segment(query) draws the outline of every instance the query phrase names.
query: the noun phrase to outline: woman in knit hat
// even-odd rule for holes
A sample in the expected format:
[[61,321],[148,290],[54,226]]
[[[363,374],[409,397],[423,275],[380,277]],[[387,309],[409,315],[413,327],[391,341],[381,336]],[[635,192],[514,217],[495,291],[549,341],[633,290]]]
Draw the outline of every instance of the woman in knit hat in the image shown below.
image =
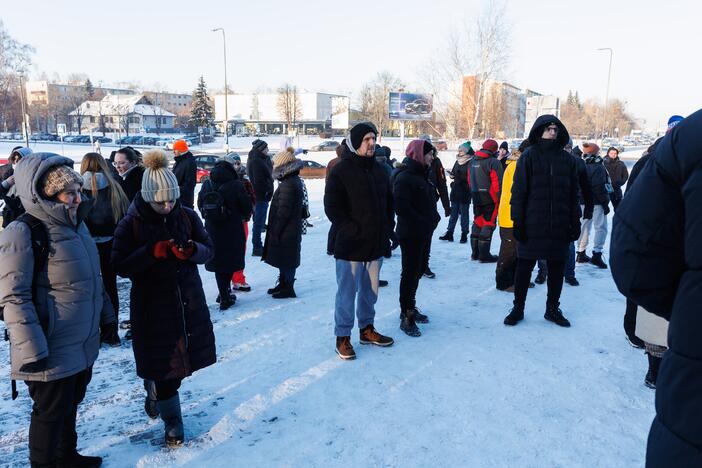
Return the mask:
[[204,182],[198,197],[197,205],[205,221],[205,227],[210,235],[214,248],[214,254],[205,266],[208,271],[214,272],[219,293],[220,310],[226,310],[235,303],[236,297],[230,287],[231,280],[235,271],[242,270],[245,264],[245,258],[246,238],[243,224],[244,220],[251,216],[252,209],[251,200],[240,180],[232,159],[228,156],[217,162],[211,171],[209,180]]
[[300,263],[300,257],[302,234],[304,191],[299,173],[303,166],[303,162],[294,156],[294,148],[288,148],[275,155],[273,162],[273,177],[279,182],[271,203],[262,260],[279,269],[279,280],[277,285],[267,291],[276,299],[296,297],[294,289],[295,272]]
[[214,364],[216,360],[214,334],[197,265],[205,263],[212,256],[212,243],[199,218],[193,210],[180,205],[180,191],[175,175],[169,170],[167,157],[162,150],[151,150],[143,155],[144,170],[141,192],[136,196],[126,215],[117,226],[114,237],[112,260],[117,274],[131,279],[130,312],[133,347],[138,377],[154,382],[154,389],[147,395],[145,406],[148,416],[156,418],[159,413],[165,424],[165,441],[168,446],[177,446],[183,443],[184,437],[180,400],[178,392],[182,380],[197,370]]
[[80,188],[83,182],[79,174],[72,169],[73,160],[51,153],[38,153],[23,157],[14,171],[17,194],[28,211],[0,233],[0,305],[3,309],[4,322],[9,332],[11,379],[25,381],[33,402],[33,407],[29,429],[29,458],[32,466],[99,466],[102,458],[81,456],[77,451],[76,420],[77,409],[84,397],[92,375],[92,366],[97,357],[100,344],[99,327],[116,326],[112,305],[104,291],[100,273],[98,251],[83,221],[91,205],[83,201]]
[[450,195],[451,209],[451,213],[446,233],[438,238],[442,240],[453,242],[453,235],[460,214],[461,232],[460,243],[467,243],[467,239],[470,231],[470,215],[469,210],[471,198],[468,182],[469,163],[475,153],[471,146],[471,142],[467,141],[459,146],[456,160],[450,173],[453,180],[450,185],[451,191]]

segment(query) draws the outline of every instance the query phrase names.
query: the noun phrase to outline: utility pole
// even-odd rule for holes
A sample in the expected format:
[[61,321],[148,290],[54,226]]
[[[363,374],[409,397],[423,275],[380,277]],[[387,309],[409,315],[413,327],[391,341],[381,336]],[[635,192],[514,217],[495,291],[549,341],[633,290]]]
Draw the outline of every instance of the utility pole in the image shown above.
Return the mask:
[[23,127],[23,131],[25,139],[26,147],[29,147],[29,124],[25,107],[25,99],[24,101],[25,95],[24,88],[22,80],[22,75],[19,75],[19,92],[20,96],[22,117]]
[[613,48],[598,48],[597,51],[609,51],[609,63],[607,83],[605,103],[604,107],[603,116],[603,120],[602,131],[600,134],[600,141],[603,137],[604,131],[606,129],[607,121],[608,102],[610,89],[611,75],[613,55]]
[[211,32],[222,31],[223,43],[224,69],[224,84],[225,106],[225,124],[224,126],[226,151],[229,151],[228,136],[229,123],[228,122],[228,94],[227,71],[227,66],[226,39],[225,30],[222,28],[215,28]]

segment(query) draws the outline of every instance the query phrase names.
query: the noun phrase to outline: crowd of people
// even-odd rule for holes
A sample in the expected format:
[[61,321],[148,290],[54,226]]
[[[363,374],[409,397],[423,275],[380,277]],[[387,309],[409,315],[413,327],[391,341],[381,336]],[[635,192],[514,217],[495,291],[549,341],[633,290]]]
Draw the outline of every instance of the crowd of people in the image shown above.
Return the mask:
[[[450,223],[440,240],[451,243],[459,220],[467,260],[495,266],[495,288],[513,294],[513,305],[502,322],[513,327],[523,320],[528,289],[547,283],[544,319],[564,328],[572,326],[559,306],[564,281],[576,287],[575,262],[608,268],[602,257],[611,207],[615,210],[611,252],[612,274],[628,301],[623,326],[631,345],[645,349],[650,361],[645,384],[658,389],[656,418],[648,445],[651,466],[664,466],[672,452],[682,462],[700,462],[699,423],[683,416],[700,408],[691,390],[699,385],[700,352],[694,303],[698,293],[700,260],[693,246],[698,234],[699,160],[702,151],[693,134],[702,119],[702,110],[687,118],[671,118],[669,134],[652,145],[629,174],[616,148],[609,148],[604,158],[598,145],[589,141],[575,148],[565,126],[555,115],[540,116],[518,149],[488,138],[475,151],[470,141],[460,145],[451,171],[446,171],[430,138],[411,140],[401,161],[391,162],[391,149],[377,145],[378,130],[370,121],[353,125],[327,169],[323,210],[331,223],[326,250],[335,260],[337,289],[334,307],[335,351],[343,361],[357,358],[350,338],[357,319],[360,344],[388,347],[395,341],[375,329],[375,309],[380,287],[389,284],[380,278],[382,263],[399,247],[402,268],[399,286],[399,328],[410,337],[421,337],[420,325],[431,320],[416,304],[419,280],[436,276],[429,266],[432,238],[441,218],[438,202]],[[215,165],[196,196],[196,162],[185,141],[173,144],[174,165],[161,149],[142,153],[131,147],[120,148],[107,159],[95,152],[85,154],[76,173],[71,158],[14,147],[7,166],[0,167],[0,195],[5,202],[0,240],[0,305],[10,341],[12,380],[24,380],[33,402],[29,433],[29,455],[32,466],[100,466],[102,459],[77,453],[76,414],[88,386],[100,345],[120,346],[118,327],[127,328],[136,363],[136,375],[145,382],[144,411],[150,417],[164,420],[164,444],[174,448],[185,442],[179,391],[183,379],[216,362],[215,335],[198,265],[215,276],[220,311],[236,305],[236,292],[251,291],[244,272],[250,219],[252,254],[278,270],[278,282],[267,291],[275,299],[295,298],[295,273],[301,262],[301,245],[310,215],[299,150],[288,146],[271,157],[266,141],[254,140],[244,169],[238,153],[227,154]],[[117,276],[130,279],[129,319],[120,323]],[[499,226],[500,254],[491,254],[492,237]],[[587,255],[593,226],[592,256]]]

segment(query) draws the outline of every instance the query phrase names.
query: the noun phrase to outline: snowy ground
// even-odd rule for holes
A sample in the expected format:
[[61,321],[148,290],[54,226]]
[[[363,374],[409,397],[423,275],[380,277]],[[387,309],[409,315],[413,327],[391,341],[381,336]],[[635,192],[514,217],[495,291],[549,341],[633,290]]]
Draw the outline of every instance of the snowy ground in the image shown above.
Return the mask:
[[[274,269],[249,256],[246,272],[254,291],[240,294],[236,307],[221,313],[215,304],[216,288],[213,274],[201,270],[217,338],[218,363],[186,379],[181,389],[187,441],[184,448],[170,451],[162,447],[162,421],[150,421],[142,411],[143,391],[135,369],[130,345],[101,350],[85,402],[79,409],[78,430],[80,451],[105,457],[105,467],[221,466],[278,467],[386,466],[391,467],[457,466],[484,467],[616,467],[643,466],[648,428],[654,414],[654,393],[642,385],[647,363],[643,353],[628,346],[621,326],[625,303],[616,290],[609,272],[588,265],[576,267],[581,287],[564,286],[562,308],[574,327],[565,330],[543,320],[546,286],[530,289],[525,321],[512,329],[501,324],[511,304],[512,296],[494,289],[494,266],[468,261],[468,246],[438,240],[447,222],[443,220],[435,234],[431,264],[438,277],[421,280],[417,304],[432,318],[420,338],[409,338],[398,329],[399,250],[383,266],[381,277],[390,281],[390,286],[381,290],[376,319],[377,329],[396,338],[395,346],[385,349],[359,345],[357,330],[352,337],[359,359],[344,363],[334,354],[333,309],[335,290],[334,261],[324,253],[329,223],[322,212],[323,180],[309,180],[313,229],[303,239],[302,265],[297,274],[297,299],[277,301],[265,294],[277,277]],[[19,383],[20,399],[11,402],[7,377],[0,382],[0,466],[25,466],[27,458],[27,433],[31,402],[23,383]],[[0,376],[9,374],[8,346],[0,343]],[[124,319],[128,282],[121,282]]]

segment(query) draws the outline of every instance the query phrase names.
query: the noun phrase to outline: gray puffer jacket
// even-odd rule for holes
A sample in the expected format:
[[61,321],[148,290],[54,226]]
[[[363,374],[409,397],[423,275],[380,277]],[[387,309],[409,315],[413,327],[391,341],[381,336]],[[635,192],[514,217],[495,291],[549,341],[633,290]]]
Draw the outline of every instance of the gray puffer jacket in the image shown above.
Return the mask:
[[[34,261],[30,229],[25,223],[15,221],[0,233],[0,304],[4,309],[4,319],[10,334],[11,376],[16,380],[52,381],[73,375],[91,366],[97,358],[99,347],[99,327],[101,318],[104,324],[115,321],[111,303],[104,293],[96,246],[82,219],[87,203],[80,206],[76,223],[72,220],[65,205],[41,198],[37,189],[42,177],[51,167],[59,165],[73,166],[73,160],[51,153],[39,153],[22,159],[15,170],[17,192],[27,212],[44,222],[49,235],[49,260],[37,277],[36,298],[32,299],[32,284]],[[22,373],[18,370],[25,364],[35,362],[48,356],[48,364],[45,371],[34,373]]]

